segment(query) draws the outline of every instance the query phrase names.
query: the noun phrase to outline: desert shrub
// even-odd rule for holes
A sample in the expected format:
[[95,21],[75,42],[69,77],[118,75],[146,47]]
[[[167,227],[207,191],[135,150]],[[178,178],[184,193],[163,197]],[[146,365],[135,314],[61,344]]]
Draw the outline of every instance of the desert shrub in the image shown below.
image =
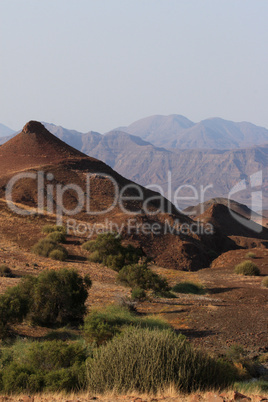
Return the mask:
[[129,326],[135,326],[153,328],[166,329],[171,326],[161,318],[152,316],[142,317],[138,316],[134,313],[125,308],[117,306],[109,306],[101,309],[95,309],[90,312],[85,319],[83,330],[85,338],[88,342],[94,342],[98,345],[105,343],[117,334],[121,332],[124,327]]
[[146,291],[143,289],[139,287],[132,289],[131,298],[134,300],[144,300],[146,297]]
[[87,251],[91,252],[95,251],[95,240],[90,240],[86,242],[82,245],[82,249],[86,250]]
[[110,232],[108,233],[102,233],[97,236],[96,240],[91,240],[85,243],[84,243],[82,247],[86,250],[92,252],[98,250],[99,254],[100,254],[101,258],[105,258],[108,255],[115,255],[120,251],[121,245],[121,237],[119,236],[115,233]]
[[245,257],[248,258],[254,258],[252,259],[256,258],[256,254],[252,252],[248,252]]
[[267,288],[268,288],[268,276],[267,276],[263,279],[262,283],[262,287],[263,286]]
[[179,390],[185,392],[206,389],[223,387],[231,382],[231,372],[229,364],[217,361],[200,352],[193,349],[184,336],[176,334],[170,330],[128,328],[108,343],[95,350],[93,354],[93,359],[88,360],[89,378],[88,376],[89,389],[98,392],[108,392],[112,390],[119,392],[137,391],[142,392],[153,392],[162,391],[169,386],[174,386]]
[[70,392],[76,392],[86,388],[87,381],[86,374],[86,369],[85,364],[77,364],[67,369],[61,369],[52,372],[48,372],[45,377],[45,384],[46,388],[45,388],[47,392],[57,392],[61,391]]
[[85,303],[88,293],[88,289],[91,285],[91,279],[87,276],[83,278],[74,270],[62,269],[58,271],[44,271],[37,277],[30,276],[23,278],[19,285],[8,289],[4,294],[0,296],[0,334],[3,338],[9,330],[9,325],[16,322],[20,322],[26,317],[36,324],[48,326],[58,326],[68,324],[77,324],[82,322],[86,310]]
[[11,270],[8,266],[4,264],[0,264],[0,277],[13,277],[12,271]]
[[237,274],[241,274],[247,276],[258,276],[260,275],[260,271],[256,264],[249,260],[247,260],[235,266],[235,273]]
[[126,265],[136,263],[145,255],[142,250],[131,245],[125,247],[121,245],[122,238],[115,233],[110,232],[106,233],[99,234],[96,240],[90,240],[83,244],[82,248],[85,250],[90,252],[89,261],[102,263],[112,269],[119,271]]
[[129,265],[138,263],[140,259],[144,258],[145,256],[145,255],[142,249],[134,246],[130,244],[123,249],[123,254],[125,259],[124,264],[125,265]]
[[52,251],[51,251],[49,255],[49,258],[60,261],[65,261],[66,259],[66,255],[62,250],[56,249]]
[[118,272],[122,269],[125,264],[125,256],[120,252],[119,254],[115,255],[108,255],[105,260],[105,265],[110,268]]
[[57,325],[64,325],[70,323],[76,324],[81,322],[86,311],[85,302],[88,295],[88,288],[92,285],[89,276],[83,279],[76,270],[62,269],[58,271],[51,270],[49,271],[43,271],[36,279],[32,292],[30,310],[28,315],[35,324],[50,326]]
[[101,263],[102,261],[102,260],[98,251],[96,250],[93,252],[92,252],[88,258],[88,259],[90,262]]
[[46,238],[56,243],[65,243],[66,241],[66,237],[64,233],[57,231],[58,232],[53,232],[49,234],[48,234]]
[[55,249],[56,243],[48,239],[41,239],[33,246],[32,250],[35,254],[46,257]]
[[242,379],[249,379],[253,377],[258,377],[259,375],[260,362],[256,360],[250,359],[247,352],[241,345],[237,344],[232,344],[227,350],[226,355],[227,359],[233,363],[235,363],[234,364],[238,371],[238,376]]
[[12,393],[33,392],[38,392],[42,390],[43,377],[40,373],[37,375],[31,370],[27,367],[21,364],[21,365],[13,362],[7,367],[3,370],[2,375],[2,391],[8,393]]
[[8,393],[31,392],[54,391],[56,392],[63,391],[69,392],[84,389],[86,385],[86,380],[85,361],[91,354],[91,350],[84,344],[80,342],[73,342],[71,343],[60,341],[26,342],[18,341],[11,347],[1,350],[0,363],[2,378],[2,390]]
[[170,290],[166,279],[160,276],[149,269],[146,264],[135,264],[133,265],[129,265],[124,267],[119,271],[117,279],[120,283],[133,289],[139,287],[145,290],[149,290],[150,289],[157,293],[162,293],[160,292]]
[[7,289],[5,293],[0,296],[0,338],[5,338],[8,334],[10,329],[9,325],[18,322],[22,322],[26,316],[28,312],[29,306],[29,298],[26,294],[22,292],[19,286],[15,286]]
[[253,381],[249,381],[235,382],[233,386],[233,389],[244,394],[246,393],[257,394],[264,393],[268,393],[268,381],[266,380],[258,379],[260,380]]
[[45,238],[40,240],[33,246],[32,251],[36,254],[40,256],[48,257],[54,250],[59,250],[63,253],[65,257],[64,259],[66,259],[68,257],[68,253],[66,249],[61,245],[49,239]]
[[227,358],[234,362],[240,362],[245,359],[246,353],[244,349],[241,345],[235,344],[233,345],[231,345],[227,350],[226,354]]
[[42,232],[45,233],[59,232],[65,234],[66,234],[66,230],[64,226],[58,225],[46,225],[42,228]]
[[184,282],[177,283],[176,285],[172,287],[172,290],[177,293],[194,294],[204,294],[205,292],[204,288],[202,285],[191,282],[184,281]]

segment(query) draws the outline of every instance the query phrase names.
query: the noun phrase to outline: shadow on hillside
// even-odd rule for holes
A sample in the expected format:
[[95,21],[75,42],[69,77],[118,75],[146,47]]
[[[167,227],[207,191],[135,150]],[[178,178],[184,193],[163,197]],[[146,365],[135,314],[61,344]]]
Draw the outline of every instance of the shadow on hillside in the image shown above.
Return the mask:
[[77,255],[69,255],[68,257],[68,261],[71,262],[83,262],[87,261],[87,258],[83,256]]
[[234,287],[226,288],[214,287],[216,288],[211,288],[207,289],[209,294],[217,294],[224,293],[234,290],[239,289],[239,287]]
[[66,242],[66,244],[70,245],[74,245],[78,246],[82,244],[81,243],[79,240],[69,239],[67,239]]

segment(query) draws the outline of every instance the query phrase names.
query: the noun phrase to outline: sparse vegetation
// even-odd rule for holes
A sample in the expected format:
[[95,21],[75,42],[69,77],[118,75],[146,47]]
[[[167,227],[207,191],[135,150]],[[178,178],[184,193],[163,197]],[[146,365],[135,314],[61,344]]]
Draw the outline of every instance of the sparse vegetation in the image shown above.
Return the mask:
[[156,293],[161,294],[161,292],[168,291],[169,287],[166,279],[158,275],[148,268],[147,264],[136,264],[132,265],[129,265],[122,268],[119,272],[117,277],[119,282],[120,283],[133,289],[138,287],[145,290],[152,290]]
[[61,251],[64,257],[65,258],[61,260],[66,260],[67,256],[68,258],[68,253],[66,249],[61,245],[49,239],[45,238],[40,240],[34,245],[32,249],[33,253],[34,253],[40,256],[49,257],[52,252],[56,250],[57,250]]
[[49,234],[50,233],[55,232],[59,232],[64,234],[64,235],[66,234],[66,230],[64,226],[56,225],[46,225],[42,228],[42,232],[45,233]]
[[252,252],[248,252],[245,257],[248,258],[252,258],[252,259],[256,258],[256,254]]
[[131,298],[134,300],[138,300],[140,301],[145,299],[146,297],[146,291],[143,289],[139,287],[132,289]]
[[88,290],[91,285],[91,279],[87,276],[83,278],[74,270],[62,269],[58,271],[44,271],[36,277],[30,276],[23,278],[19,285],[8,289],[0,298],[1,336],[3,337],[7,335],[9,329],[9,325],[16,322],[21,322],[27,317],[34,324],[49,326],[60,326],[68,324],[77,324],[81,323],[86,312],[85,302],[88,294]]
[[81,390],[86,388],[87,383],[85,362],[90,355],[91,351],[87,346],[80,342],[74,342],[70,343],[61,341],[25,342],[21,341],[17,341],[13,346],[1,348],[0,365],[0,391],[7,393],[19,393],[24,392],[35,393],[45,391],[58,392],[63,391],[68,392]]
[[83,330],[84,335],[87,341],[91,342],[95,342],[99,345],[105,343],[119,333],[127,326],[135,326],[145,328],[152,328],[165,329],[170,328],[170,325],[164,320],[154,316],[149,316],[143,317],[139,316],[125,308],[117,306],[110,306],[100,309],[95,309],[90,312],[85,319]]
[[11,270],[8,266],[4,264],[0,264],[0,277],[13,277],[12,271]]
[[89,257],[89,261],[94,262],[102,263],[112,269],[116,271],[120,271],[125,265],[130,264],[138,263],[141,258],[145,256],[142,250],[131,245],[125,247],[121,244],[122,238],[115,233],[108,232],[110,233],[105,233],[99,234],[96,240],[90,240],[83,244],[82,248],[90,253]]
[[244,382],[246,381],[240,382],[235,382],[233,386],[233,390],[234,388],[235,390],[243,393],[254,393],[252,394],[261,393],[268,393],[268,381],[260,379],[257,380],[253,382]]
[[48,234],[46,238],[56,243],[64,243],[66,242],[66,238],[65,234],[59,231],[54,231],[56,232],[53,232],[49,234]]
[[59,249],[55,249],[49,253],[49,258],[59,261],[65,261],[66,259],[66,253],[63,251]]
[[88,375],[89,388],[97,392],[107,392],[113,390],[120,392],[132,391],[147,392],[155,392],[166,388],[172,385],[184,392],[189,392],[199,389],[219,388],[230,384],[235,376],[235,371],[230,364],[213,359],[204,354],[193,349],[184,336],[176,334],[170,330],[135,328],[128,328],[110,342],[94,351],[93,358],[88,361],[89,377]]
[[267,288],[268,288],[268,276],[267,276],[263,279],[262,283],[262,287],[263,286]]
[[248,276],[258,276],[260,275],[260,271],[257,265],[252,262],[253,261],[247,260],[235,266],[235,273],[238,274]]
[[194,294],[204,294],[205,292],[205,290],[203,286],[199,284],[191,282],[184,281],[184,282],[177,283],[176,285],[172,287],[172,290],[177,293]]

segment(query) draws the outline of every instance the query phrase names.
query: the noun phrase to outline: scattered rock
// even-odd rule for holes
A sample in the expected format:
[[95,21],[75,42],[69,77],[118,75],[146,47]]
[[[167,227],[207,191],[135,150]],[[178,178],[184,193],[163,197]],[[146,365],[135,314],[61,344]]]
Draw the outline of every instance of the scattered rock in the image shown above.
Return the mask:
[[235,392],[233,397],[234,401],[244,402],[248,401],[252,401],[250,400],[252,399],[238,392]]

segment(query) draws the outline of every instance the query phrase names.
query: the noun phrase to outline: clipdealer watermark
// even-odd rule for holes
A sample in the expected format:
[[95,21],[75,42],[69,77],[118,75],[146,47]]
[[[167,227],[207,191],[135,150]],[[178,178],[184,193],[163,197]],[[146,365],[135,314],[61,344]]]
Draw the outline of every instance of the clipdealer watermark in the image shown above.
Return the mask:
[[[67,217],[67,230],[77,235],[85,235],[89,237],[104,231],[113,231],[119,233],[138,233],[146,235],[165,233],[169,233],[181,235],[194,234],[200,235],[213,233],[213,227],[211,223],[198,221],[180,222],[177,218],[171,223],[166,219],[164,223],[154,222],[139,222],[132,217],[136,215],[146,215],[152,217],[159,214],[172,214],[175,206],[178,211],[187,215],[186,211],[181,211],[180,203],[191,205],[199,203],[200,207],[199,214],[204,213],[205,192],[213,188],[212,184],[205,186],[182,185],[172,192],[172,173],[168,172],[167,198],[172,202],[168,202],[164,197],[164,189],[158,184],[149,184],[146,188],[152,190],[152,196],[145,195],[144,188],[137,184],[129,183],[121,188],[113,177],[103,173],[85,173],[85,190],[75,183],[64,185],[56,182],[54,175],[43,171],[35,172],[22,172],[15,175],[8,181],[5,194],[9,208],[18,215],[27,215],[48,213],[56,215],[57,224],[62,225],[63,217]],[[19,207],[13,200],[13,191],[22,179],[33,180],[37,193],[37,208],[31,210]],[[92,207],[92,179],[97,178],[106,180],[105,187],[111,186],[113,194],[110,204],[103,209],[97,210]],[[242,180],[230,190],[228,198],[229,202],[229,209],[231,216],[241,224],[257,232],[262,231],[261,226],[234,213],[231,207],[231,200],[234,195],[248,188],[246,181]],[[129,216],[121,226],[105,218],[105,214],[109,214],[114,208],[119,208],[124,214]],[[90,223],[81,222],[73,217],[81,213],[91,216],[103,215],[103,223]],[[251,191],[252,197],[252,212],[262,210],[262,191]],[[64,204],[64,195],[69,192],[75,193],[76,204],[73,209],[68,209]],[[250,184],[253,189],[262,185],[262,170],[250,176]],[[140,204],[140,209],[134,211],[127,208],[130,201]],[[156,200],[159,207],[152,209],[152,203],[156,204]],[[185,191],[191,192],[191,196],[185,195]],[[191,210],[189,214],[194,215],[195,211]]]
[[156,222],[151,223],[147,222],[137,222],[137,220],[133,218],[129,218],[123,224],[118,224],[108,219],[101,223],[92,223],[80,222],[74,219],[68,219],[66,227],[68,234],[72,234],[76,236],[85,236],[89,238],[95,235],[106,232],[113,232],[118,233],[118,235],[126,234],[130,235],[132,234],[148,236],[153,235],[158,236],[162,234],[185,235],[195,234],[198,235],[209,235],[214,233],[214,226],[210,223],[204,223],[198,220],[191,223],[180,223],[179,218],[171,222],[167,219],[166,219],[163,224]]

